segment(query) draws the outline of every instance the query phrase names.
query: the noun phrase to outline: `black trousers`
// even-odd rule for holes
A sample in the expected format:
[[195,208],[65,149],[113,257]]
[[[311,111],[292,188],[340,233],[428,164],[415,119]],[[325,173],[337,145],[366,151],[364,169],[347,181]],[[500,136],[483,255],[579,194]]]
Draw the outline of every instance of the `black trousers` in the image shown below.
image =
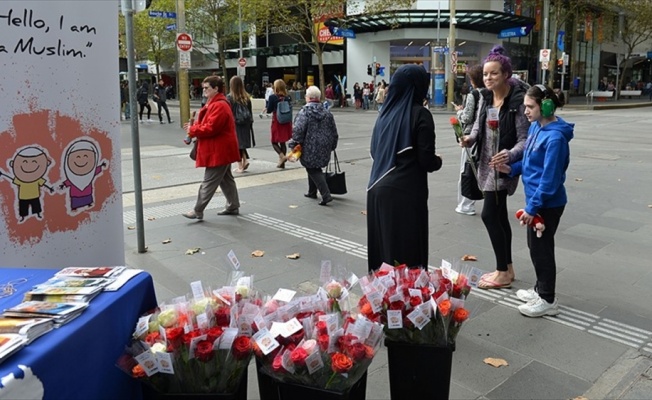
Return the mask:
[[147,119],[151,119],[151,106],[148,104],[150,103],[139,103],[140,107],[139,116],[141,121],[142,121],[143,113],[144,110],[147,109]]
[[501,190],[496,192],[486,191],[484,201],[481,217],[489,235],[494,252],[496,261],[496,269],[499,271],[508,271],[508,264],[512,264],[512,253],[511,249],[512,239],[512,233],[507,210],[507,190]]
[[159,101],[157,102],[158,106],[158,113],[159,121],[163,122],[162,115],[162,109],[164,109],[166,113],[168,122],[172,122],[171,121],[169,110],[167,105],[165,101]]
[[531,228],[527,228],[527,244],[530,251],[530,255],[535,271],[537,279],[535,289],[538,293],[540,297],[550,303],[554,303],[556,280],[556,272],[555,249],[554,236],[565,208],[565,206],[560,207],[540,209],[538,214],[543,218],[545,229],[542,233],[542,237],[537,237],[536,232]]
[[309,168],[305,167],[308,175],[308,182],[309,186],[308,190],[308,194],[315,195],[318,189],[323,199],[327,199],[331,196],[330,193],[323,170],[320,168]]

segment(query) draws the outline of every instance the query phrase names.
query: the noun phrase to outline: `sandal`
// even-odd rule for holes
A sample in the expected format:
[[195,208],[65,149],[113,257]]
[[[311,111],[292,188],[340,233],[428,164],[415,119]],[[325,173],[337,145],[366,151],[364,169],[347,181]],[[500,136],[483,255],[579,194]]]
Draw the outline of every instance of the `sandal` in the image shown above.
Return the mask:
[[478,284],[477,288],[487,290],[492,289],[511,288],[511,282],[507,283],[500,283],[494,280],[489,280],[483,279],[481,278]]

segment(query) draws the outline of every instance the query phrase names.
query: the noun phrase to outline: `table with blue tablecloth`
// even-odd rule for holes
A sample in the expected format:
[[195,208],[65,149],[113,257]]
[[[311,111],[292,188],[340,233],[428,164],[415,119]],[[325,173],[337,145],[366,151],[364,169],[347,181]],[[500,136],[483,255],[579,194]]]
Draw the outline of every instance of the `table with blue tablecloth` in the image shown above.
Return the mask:
[[[14,385],[28,385],[29,398],[61,399],[138,399],[142,397],[141,384],[116,367],[116,362],[129,342],[139,316],[157,306],[152,276],[142,271],[116,292],[103,292],[93,299],[87,309],[78,317],[67,324],[40,337],[0,364],[0,399],[11,398],[3,395]],[[42,283],[52,277],[58,270],[18,268],[0,268],[0,285],[27,277],[27,282],[15,285],[16,293],[8,297],[0,298],[0,310],[19,304],[24,294],[34,285]]]

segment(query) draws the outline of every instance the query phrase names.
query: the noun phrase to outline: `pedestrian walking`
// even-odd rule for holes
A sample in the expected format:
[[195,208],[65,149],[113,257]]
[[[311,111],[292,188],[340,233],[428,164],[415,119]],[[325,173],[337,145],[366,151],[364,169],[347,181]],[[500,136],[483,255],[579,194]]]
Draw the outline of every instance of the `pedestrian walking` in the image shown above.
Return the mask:
[[249,166],[249,157],[247,149],[253,147],[255,143],[253,128],[252,105],[251,101],[243,85],[242,79],[238,76],[233,76],[230,81],[230,92],[227,97],[229,100],[235,121],[235,127],[239,145],[240,159],[238,162],[238,166],[234,171],[242,174]]
[[[524,99],[525,115],[531,123],[522,160],[510,164],[496,163],[496,168],[512,177],[521,175],[525,193],[525,206],[519,218],[522,224],[527,226],[527,243],[536,275],[536,282],[533,289],[518,290],[516,294],[519,299],[527,303],[517,307],[524,316],[539,317],[547,315],[555,315],[559,313],[558,303],[555,297],[556,283],[556,266],[554,237],[567,202],[567,196],[564,184],[570,160],[569,142],[573,138],[574,124],[568,123],[553,113],[564,104],[551,89],[543,85],[535,85],[528,90]],[[533,227],[535,219],[544,226],[542,231]]]
[[484,192],[483,208],[481,216],[492,245],[496,261],[496,271],[483,275],[477,287],[483,289],[510,288],[515,276],[512,258],[512,233],[507,208],[507,196],[514,193],[518,184],[518,179],[499,172],[490,163],[508,162],[512,163],[521,160],[529,125],[524,113],[523,98],[528,86],[518,79],[512,78],[512,69],[511,60],[506,55],[506,50],[501,46],[495,46],[490,52],[483,62],[483,78],[485,86],[488,90],[486,96],[481,96],[476,119],[470,135],[462,137],[460,146],[469,147],[477,142],[477,150],[480,154],[477,172],[479,188]]
[[160,124],[164,124],[162,116],[162,109],[164,109],[167,117],[168,123],[173,123],[170,117],[170,113],[168,107],[166,103],[167,95],[166,90],[163,79],[159,79],[158,84],[154,85],[153,92],[153,98],[156,103],[158,107],[158,115]]
[[143,123],[143,113],[146,108],[147,110],[147,122],[152,124],[153,120],[151,118],[151,107],[149,104],[149,83],[146,81],[144,81],[139,89],[137,93],[137,100],[140,107],[139,114],[140,123]]
[[308,177],[308,192],[303,196],[313,199],[317,199],[317,190],[321,196],[321,201],[317,204],[325,206],[333,200],[322,169],[327,166],[330,161],[332,151],[336,149],[338,141],[338,133],[333,114],[326,109],[321,101],[321,91],[315,86],[307,87],[305,98],[306,104],[299,112],[294,122],[292,137],[288,145],[293,149],[297,146],[301,145],[301,154],[299,161],[306,170]]
[[184,128],[190,138],[196,138],[197,143],[196,168],[205,167],[204,178],[200,186],[196,203],[192,211],[182,214],[185,218],[202,220],[204,216],[204,211],[219,186],[226,199],[225,209],[219,212],[218,215],[238,215],[240,203],[236,184],[230,167],[231,163],[239,160],[240,156],[235,129],[235,123],[229,102],[224,94],[224,82],[221,77],[212,75],[205,78],[202,83],[202,89],[207,98],[207,103],[199,112],[196,121],[192,124],[188,123],[184,124]]
[[[471,82],[471,90],[466,93],[464,105],[456,105],[457,118],[462,126],[464,135],[470,134],[477,115],[477,111],[481,95],[484,93],[483,70],[481,65],[474,65],[466,72]],[[464,170],[468,155],[466,150],[462,149],[461,155],[460,176],[458,179],[457,206],[454,210],[458,213],[466,215],[476,215],[475,205],[475,201],[462,196],[461,189],[461,175]]]
[[432,114],[421,105],[428,91],[429,79],[423,67],[413,64],[404,64],[392,76],[391,90],[386,97],[383,110],[379,115],[373,129],[370,152],[373,162],[367,192],[367,217],[368,269],[372,271],[380,267],[383,262],[392,265],[396,262],[404,263],[411,267],[428,267],[428,173],[441,169],[442,159],[435,151],[435,128]]
[[289,141],[292,135],[292,121],[287,122],[283,121],[279,121],[279,117],[278,113],[279,103],[284,102],[289,103],[286,105],[281,105],[286,109],[288,104],[291,111],[291,101],[287,91],[285,81],[278,79],[273,83],[274,93],[269,96],[266,112],[272,113],[271,132],[271,142],[273,147],[279,158],[277,168],[285,168],[287,147],[285,142]]

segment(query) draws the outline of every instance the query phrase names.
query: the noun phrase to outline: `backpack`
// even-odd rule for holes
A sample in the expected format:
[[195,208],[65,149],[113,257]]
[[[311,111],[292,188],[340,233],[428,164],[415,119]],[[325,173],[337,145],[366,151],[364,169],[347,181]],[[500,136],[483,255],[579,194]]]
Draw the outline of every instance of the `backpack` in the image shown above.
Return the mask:
[[239,125],[247,125],[253,123],[253,117],[249,109],[249,107],[236,102],[234,105],[233,112],[236,124]]
[[277,105],[277,120],[279,124],[287,124],[292,122],[292,109],[291,105],[289,101],[287,101],[283,98]]
[[143,87],[142,87],[138,90],[137,95],[137,99],[138,103],[143,104],[144,104],[148,103],[148,90]]

